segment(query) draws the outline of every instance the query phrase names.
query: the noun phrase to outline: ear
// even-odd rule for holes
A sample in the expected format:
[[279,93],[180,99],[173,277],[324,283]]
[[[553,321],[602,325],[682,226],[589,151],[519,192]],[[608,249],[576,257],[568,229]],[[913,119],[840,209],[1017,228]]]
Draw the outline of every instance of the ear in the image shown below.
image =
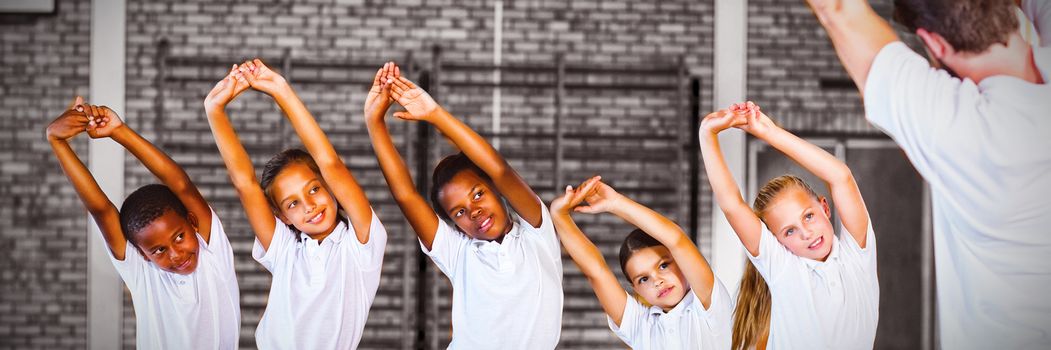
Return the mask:
[[953,55],[955,51],[954,47],[943,37],[939,34],[925,30],[927,29],[919,28],[915,31],[923,42],[930,58],[936,61],[944,61],[945,57]]
[[831,218],[830,207],[825,197],[819,197],[819,201],[822,207],[822,209],[824,213],[827,218]]
[[186,217],[187,221],[191,224],[195,231],[199,231],[199,222],[195,215],[191,212],[187,212],[187,216]]

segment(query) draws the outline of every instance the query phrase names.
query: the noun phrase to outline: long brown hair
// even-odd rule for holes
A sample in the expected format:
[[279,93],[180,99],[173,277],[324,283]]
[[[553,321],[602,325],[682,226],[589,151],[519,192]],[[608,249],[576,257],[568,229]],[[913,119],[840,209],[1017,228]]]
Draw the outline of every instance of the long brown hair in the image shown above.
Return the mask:
[[[770,318],[772,301],[769,287],[754,265],[749,262],[741,279],[736,307],[734,312],[732,342],[732,350],[743,350],[753,344],[760,348],[759,340],[769,337]],[[767,182],[759,191],[753,203],[752,209],[756,216],[762,220],[766,210],[774,201],[780,193],[789,188],[797,188],[801,189],[814,198],[819,198],[811,187],[800,178],[792,175],[781,175]]]
[[769,334],[769,329],[771,310],[771,296],[766,282],[753,265],[749,262],[742,278],[733,319],[732,350],[744,350],[750,345],[755,345],[759,348],[758,342]]

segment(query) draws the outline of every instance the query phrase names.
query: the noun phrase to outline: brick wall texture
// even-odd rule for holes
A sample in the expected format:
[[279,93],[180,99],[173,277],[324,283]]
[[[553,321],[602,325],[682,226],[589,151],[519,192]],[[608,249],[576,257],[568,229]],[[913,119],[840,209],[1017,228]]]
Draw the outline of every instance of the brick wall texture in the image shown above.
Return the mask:
[[[386,59],[399,61],[412,79],[430,78],[437,100],[485,136],[500,140],[500,151],[548,203],[558,188],[598,173],[624,193],[686,225],[686,159],[698,156],[685,146],[694,136],[687,109],[689,79],[701,80],[700,111],[712,110],[713,1],[709,0],[625,1],[576,0],[503,1],[502,61],[511,68],[502,71],[500,134],[492,128],[494,0],[248,0],[226,1],[127,0],[127,88],[125,121],[183,165],[222,219],[233,244],[242,300],[241,347],[254,348],[254,330],[265,307],[271,277],[250,257],[253,236],[216,149],[200,103],[231,63],[258,56],[285,73],[364,188],[390,234],[380,290],[369,317],[361,349],[444,348],[449,339],[451,294],[447,282],[419,251],[418,242],[391,198],[374,158],[360,111],[372,74]],[[83,208],[52,157],[41,132],[74,93],[87,93],[89,21],[89,1],[59,0],[57,14],[1,23],[0,118],[8,124],[0,138],[0,247],[10,252],[0,259],[0,347],[82,347],[86,345],[86,222]],[[802,1],[757,0],[749,2],[748,95],[791,129],[801,131],[875,133],[864,120],[856,91],[841,84],[847,78],[822,30]],[[560,349],[620,349],[625,346],[607,329],[605,317],[586,280],[568,256],[564,256],[565,311]],[[300,143],[270,98],[249,91],[231,105],[229,113],[257,168],[276,152]],[[618,275],[617,249],[629,226],[610,216],[577,216],[585,232],[597,243]],[[556,64],[560,54],[567,65],[562,114],[565,137],[561,184],[555,178]],[[710,193],[702,170],[698,239],[704,254],[710,253]],[[126,160],[126,192],[157,181],[130,155]],[[392,132],[404,156],[415,138],[417,125],[391,120]],[[125,294],[124,348],[134,348],[135,322],[130,297]],[[452,149],[438,138],[425,158],[431,165]],[[86,143],[82,137],[73,143],[84,158]],[[886,0],[875,2],[883,14],[889,12]]]
[[[90,1],[59,0],[55,16],[4,18],[0,24],[0,119],[5,125],[0,132],[0,248],[4,253],[0,255],[0,348],[81,348],[86,346],[87,333],[87,265],[86,212],[53,157],[44,135],[45,128],[70,102],[74,94],[86,95],[88,83],[89,23],[83,14],[90,11]],[[74,149],[82,154],[87,152],[87,137],[79,137],[72,142]]]

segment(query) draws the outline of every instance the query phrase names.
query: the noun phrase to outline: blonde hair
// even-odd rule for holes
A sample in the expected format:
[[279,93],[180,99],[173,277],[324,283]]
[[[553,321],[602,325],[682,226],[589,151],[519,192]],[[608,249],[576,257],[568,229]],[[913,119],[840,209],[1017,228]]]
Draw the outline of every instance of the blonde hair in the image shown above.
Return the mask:
[[777,177],[769,181],[761,187],[753,203],[753,211],[757,217],[763,220],[765,212],[768,207],[780,193],[787,189],[795,187],[804,190],[810,196],[815,199],[819,198],[812,188],[802,179],[794,175],[786,174]]
[[751,263],[746,263],[746,269],[741,281],[739,293],[733,319],[732,345],[731,350],[743,350],[754,344],[759,349],[759,342],[769,331],[771,308],[771,295],[766,282]]
[[[772,299],[768,286],[753,264],[747,262],[745,272],[741,280],[733,322],[732,349],[737,350],[742,350],[751,345],[759,346],[758,342],[769,334],[769,329]],[[760,189],[753,203],[752,209],[756,216],[762,220],[766,211],[781,192],[791,188],[803,189],[807,194],[816,199],[817,195],[809,185],[799,177],[785,174],[770,180]]]

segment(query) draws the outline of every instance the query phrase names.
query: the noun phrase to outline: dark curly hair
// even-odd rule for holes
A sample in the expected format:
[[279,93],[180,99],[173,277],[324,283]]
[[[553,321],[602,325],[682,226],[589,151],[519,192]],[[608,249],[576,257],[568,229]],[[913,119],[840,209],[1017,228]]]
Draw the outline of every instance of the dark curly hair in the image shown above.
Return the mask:
[[626,270],[626,265],[631,256],[636,252],[645,248],[664,245],[641,229],[635,229],[625,237],[620,249],[619,255],[619,259],[622,272],[630,285],[634,285],[631,280],[631,278]]
[[155,220],[170,210],[184,218],[188,218],[188,210],[175,194],[166,185],[156,184],[150,184],[141,187],[133,192],[123,202],[119,212],[119,218],[122,231],[126,239],[134,244],[137,242],[135,238],[136,234],[149,225]]
[[481,169],[475,164],[463,153],[459,153],[448,156],[440,161],[436,166],[432,173],[430,193],[430,199],[433,210],[446,222],[453,222],[447,213],[445,209],[441,207],[439,200],[439,195],[444,186],[450,182],[452,178],[463,171],[472,171],[487,183],[491,188],[494,187],[491,178]]

